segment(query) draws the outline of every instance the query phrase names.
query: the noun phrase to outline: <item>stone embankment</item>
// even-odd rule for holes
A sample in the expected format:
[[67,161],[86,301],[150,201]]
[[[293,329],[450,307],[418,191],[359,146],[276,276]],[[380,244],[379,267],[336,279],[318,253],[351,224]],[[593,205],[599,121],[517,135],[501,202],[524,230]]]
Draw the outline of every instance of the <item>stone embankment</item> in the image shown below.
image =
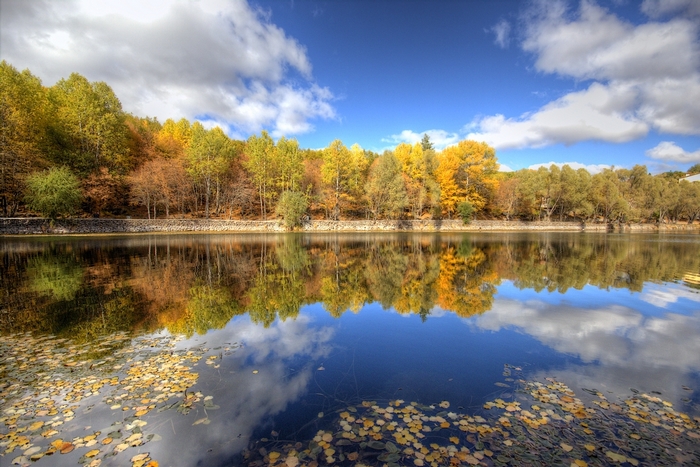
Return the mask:
[[[60,219],[52,221],[48,219],[36,218],[0,218],[0,235],[47,234],[92,234],[178,232],[285,232],[282,222],[276,220],[270,221],[186,219],[158,219],[154,220],[140,219]],[[306,232],[342,232],[413,231],[419,232],[504,231],[641,231],[647,232],[668,231],[700,230],[700,224],[664,224],[660,226],[653,224],[611,225],[601,224],[585,224],[578,222],[535,222],[484,220],[474,221],[467,225],[458,220],[430,220],[410,221],[406,220],[392,221],[355,220],[348,221],[312,220],[304,224],[300,230]]]

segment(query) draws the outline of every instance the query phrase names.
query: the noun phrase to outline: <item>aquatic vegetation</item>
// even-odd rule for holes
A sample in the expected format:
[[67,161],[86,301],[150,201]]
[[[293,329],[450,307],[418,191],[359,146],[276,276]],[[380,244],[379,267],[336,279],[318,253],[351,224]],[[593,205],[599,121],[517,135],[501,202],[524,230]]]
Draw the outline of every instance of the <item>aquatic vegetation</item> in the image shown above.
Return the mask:
[[565,383],[549,378],[545,382],[519,380],[516,395],[506,399],[498,398],[485,404],[479,414],[465,414],[450,410],[449,400],[430,405],[394,400],[381,404],[370,400],[338,410],[332,426],[318,432],[312,440],[302,443],[261,440],[245,454],[249,467],[276,466],[302,466],[315,467],[328,465],[349,466],[449,466],[564,465],[574,467],[618,465],[628,466],[651,465],[698,465],[700,458],[700,417],[692,417],[674,410],[671,403],[653,395],[639,394],[618,402],[611,402],[598,390],[584,389],[596,398],[587,406]]
[[[77,462],[92,467],[100,465],[104,459],[118,455],[118,465],[127,465],[126,457],[133,467],[156,467],[159,463],[146,452],[133,453],[131,448],[138,448],[161,437],[146,427],[149,412],[173,409],[185,415],[197,404],[209,409],[216,409],[212,397],[188,390],[198,381],[198,373],[191,368],[203,359],[208,349],[176,350],[175,345],[179,338],[168,336],[133,339],[122,332],[91,344],[76,345],[67,340],[51,337],[35,338],[28,334],[0,338],[0,377],[0,399],[4,402],[0,417],[0,456],[10,458],[13,465],[27,465],[53,455],[66,455],[75,451],[81,454]],[[103,404],[113,413],[109,430],[95,430],[87,425],[78,436],[66,437],[75,433],[75,427],[64,430],[74,420],[96,409],[97,404]],[[212,355],[205,359],[206,364],[215,366],[218,356]]]

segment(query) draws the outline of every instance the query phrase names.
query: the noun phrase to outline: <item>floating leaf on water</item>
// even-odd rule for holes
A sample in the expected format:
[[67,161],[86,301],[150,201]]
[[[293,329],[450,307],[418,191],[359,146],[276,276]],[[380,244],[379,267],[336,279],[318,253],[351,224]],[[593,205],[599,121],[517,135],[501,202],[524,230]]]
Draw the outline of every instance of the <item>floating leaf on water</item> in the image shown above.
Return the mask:
[[100,453],[100,450],[98,449],[93,449],[95,450],[88,451],[85,455],[86,458],[90,458],[94,457]]
[[561,444],[560,442],[560,446],[565,452],[569,452],[573,450],[573,448],[572,446],[562,442]]
[[368,447],[369,447],[376,450],[384,450],[385,448],[385,443],[375,440],[368,442]]
[[616,462],[626,462],[627,458],[626,456],[610,451],[605,451],[605,455],[613,461]]
[[64,442],[59,449],[60,454],[67,454],[71,452],[75,449],[75,445],[69,442]]
[[252,373],[254,374],[258,374],[259,372],[259,370],[253,370]]

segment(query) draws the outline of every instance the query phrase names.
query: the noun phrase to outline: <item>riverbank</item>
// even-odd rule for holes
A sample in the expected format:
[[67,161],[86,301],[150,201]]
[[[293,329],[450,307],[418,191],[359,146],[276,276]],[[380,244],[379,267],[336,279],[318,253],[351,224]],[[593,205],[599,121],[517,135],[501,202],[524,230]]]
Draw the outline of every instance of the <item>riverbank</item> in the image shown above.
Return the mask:
[[[41,218],[0,218],[0,235],[108,234],[113,233],[137,233],[216,232],[246,233],[255,232],[286,232],[284,225],[278,220],[266,221],[202,219],[85,219],[81,218],[52,220]],[[596,224],[588,224],[577,222],[535,222],[488,220],[476,220],[466,225],[458,220],[355,220],[347,221],[313,220],[305,223],[299,230],[306,232],[326,232],[415,231],[419,232],[504,231],[635,231],[646,232],[669,231],[700,231],[700,224],[635,224],[619,226],[612,226],[600,223]]]

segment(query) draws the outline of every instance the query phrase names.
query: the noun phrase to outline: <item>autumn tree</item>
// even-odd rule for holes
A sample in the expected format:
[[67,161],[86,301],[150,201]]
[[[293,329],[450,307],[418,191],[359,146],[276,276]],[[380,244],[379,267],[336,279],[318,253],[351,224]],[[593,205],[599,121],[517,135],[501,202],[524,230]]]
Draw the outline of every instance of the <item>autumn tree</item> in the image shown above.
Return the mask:
[[256,188],[258,195],[261,218],[266,219],[271,197],[274,192],[274,181],[273,176],[275,169],[274,164],[276,148],[274,142],[267,132],[263,130],[260,136],[252,135],[248,138],[244,152],[246,157],[244,165],[247,170],[251,175],[252,181]]
[[201,184],[205,205],[205,217],[210,218],[210,202],[213,195],[218,209],[221,191],[221,180],[231,160],[235,155],[235,151],[230,139],[219,126],[207,131],[199,122],[195,122],[192,127],[192,137],[186,152],[187,156],[187,171],[196,183]]
[[486,144],[469,140],[464,140],[455,145],[444,149],[438,156],[438,166],[435,172],[436,179],[440,186],[441,203],[444,211],[450,216],[454,213],[458,204],[462,201],[468,201],[478,211],[482,210],[493,197],[498,183],[496,177],[498,166],[495,154],[495,150]]
[[436,155],[428,136],[424,135],[423,141],[412,146],[406,143],[399,144],[394,152],[400,163],[405,182],[409,207],[414,218],[420,218],[425,208],[438,205],[440,198],[440,189],[435,177],[435,170],[437,166]]
[[98,215],[108,210],[113,211],[118,209],[118,194],[123,185],[120,180],[110,174],[106,167],[101,167],[98,171],[92,173],[81,182],[82,190],[87,212]]
[[300,185],[304,170],[303,163],[303,153],[300,149],[296,139],[288,139],[281,137],[276,144],[276,149],[273,153],[273,164],[277,169],[277,175],[275,183],[278,192],[291,191],[299,191]]
[[369,209],[375,219],[384,217],[389,218],[395,218],[400,216],[404,208],[407,204],[407,196],[403,178],[401,172],[401,166],[397,157],[392,152],[388,152],[373,162],[365,189]]
[[341,212],[341,204],[344,204],[350,197],[352,174],[354,168],[351,151],[339,140],[334,140],[323,152],[323,163],[321,167],[321,174],[324,185],[328,193],[326,199],[326,209],[330,211],[330,217],[334,220],[338,220]]
[[46,151],[48,109],[48,102],[45,90],[42,86],[41,81],[27,70],[20,72],[3,60],[0,64],[0,205],[3,216],[13,216],[19,207],[25,187],[26,176],[46,166],[44,155]]

